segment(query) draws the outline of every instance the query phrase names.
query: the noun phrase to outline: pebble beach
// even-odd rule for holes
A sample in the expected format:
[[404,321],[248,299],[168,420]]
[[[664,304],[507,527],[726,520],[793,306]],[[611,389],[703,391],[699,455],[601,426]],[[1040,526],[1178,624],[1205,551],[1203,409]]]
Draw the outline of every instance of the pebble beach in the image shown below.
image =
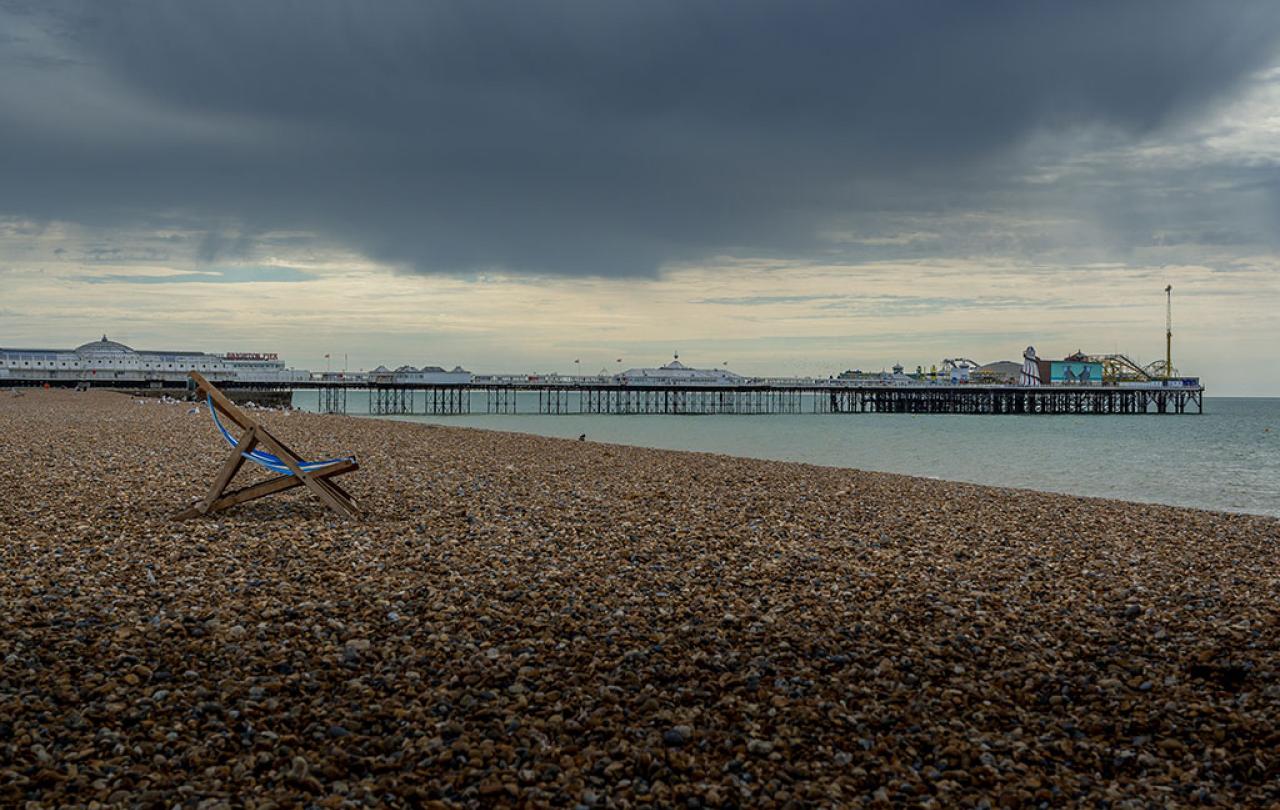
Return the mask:
[[1089,499],[813,466],[337,416],[261,410],[254,415],[307,458],[356,453],[363,469],[340,480],[370,514],[364,522],[344,522],[300,489],[187,523],[169,519],[205,492],[228,451],[201,408],[106,392],[4,391],[0,392],[0,798],[4,806],[256,808],[304,806],[804,807],[1273,806],[1280,802],[1280,521],[1271,518]]

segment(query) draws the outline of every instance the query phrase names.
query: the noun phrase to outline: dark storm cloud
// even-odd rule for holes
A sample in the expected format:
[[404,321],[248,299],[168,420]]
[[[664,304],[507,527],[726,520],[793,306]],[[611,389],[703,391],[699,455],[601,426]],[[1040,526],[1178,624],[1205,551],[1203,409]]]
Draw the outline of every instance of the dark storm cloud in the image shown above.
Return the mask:
[[651,273],[663,263],[729,252],[797,255],[820,249],[814,234],[871,212],[941,210],[1012,190],[1023,156],[1016,148],[1032,133],[1095,127],[1136,137],[1204,108],[1273,57],[1280,25],[1280,4],[1177,2],[1031,2],[699,3],[662,3],[141,3],[4,6],[0,60],[0,213],[112,225],[179,220],[207,234],[194,249],[205,260],[246,256],[257,232],[302,228],[376,258],[427,272],[503,267],[518,271],[614,275]]

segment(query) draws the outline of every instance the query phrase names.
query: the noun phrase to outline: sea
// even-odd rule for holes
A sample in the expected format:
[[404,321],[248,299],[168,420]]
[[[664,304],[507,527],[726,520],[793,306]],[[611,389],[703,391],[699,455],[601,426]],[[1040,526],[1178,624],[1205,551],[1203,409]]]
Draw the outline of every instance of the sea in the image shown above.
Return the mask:
[[[559,437],[655,448],[696,451],[885,472],[1000,486],[1280,517],[1280,398],[1205,397],[1204,414],[1096,416],[1086,415],[789,414],[785,415],[536,415],[537,395],[521,395],[518,414],[485,414],[483,396],[474,395],[471,414],[375,417],[406,421]],[[369,409],[366,392],[348,393],[347,414],[367,417]],[[317,392],[296,392],[294,407],[317,411]]]

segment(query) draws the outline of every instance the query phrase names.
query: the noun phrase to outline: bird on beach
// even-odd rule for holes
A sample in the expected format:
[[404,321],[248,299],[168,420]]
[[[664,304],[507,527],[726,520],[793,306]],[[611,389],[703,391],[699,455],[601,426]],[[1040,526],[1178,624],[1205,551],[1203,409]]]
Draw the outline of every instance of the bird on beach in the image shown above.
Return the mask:
[[578,440],[581,441],[585,441],[586,439],[586,434],[584,433],[579,435]]

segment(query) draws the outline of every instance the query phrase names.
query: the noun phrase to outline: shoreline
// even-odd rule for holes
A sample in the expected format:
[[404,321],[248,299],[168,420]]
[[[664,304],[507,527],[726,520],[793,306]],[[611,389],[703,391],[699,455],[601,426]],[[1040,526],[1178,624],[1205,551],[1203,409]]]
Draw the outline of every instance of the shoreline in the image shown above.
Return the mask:
[[356,452],[363,468],[343,482],[372,514],[366,523],[341,523],[305,493],[268,498],[208,519],[176,524],[167,517],[203,493],[227,451],[202,412],[99,393],[44,392],[0,399],[0,439],[12,460],[0,472],[0,599],[11,608],[0,633],[0,799],[8,802],[161,804],[411,803],[477,807],[504,804],[619,806],[955,805],[1118,802],[1264,804],[1280,800],[1280,615],[1280,521],[1272,518],[1004,488],[822,466],[373,419],[262,411],[259,417],[305,455]]
[[[949,475],[931,475],[895,469],[855,466],[851,463],[827,462],[797,458],[783,458],[773,454],[760,453],[751,455],[719,449],[681,449],[610,437],[594,438],[588,433],[588,441],[603,445],[625,446],[665,452],[705,453],[733,458],[789,464],[802,464],[828,469],[903,476],[928,480],[1025,492],[1104,500],[1144,506],[1155,506],[1280,519],[1280,506],[1273,512],[1265,506],[1222,506],[1201,501],[1182,503],[1156,495],[1144,497],[1132,493],[1116,496],[1110,496],[1072,489],[1067,485],[1055,488],[1032,484],[1024,485],[977,480]],[[490,427],[474,424],[451,424],[445,420],[451,417],[431,415],[400,415],[342,414],[355,418],[435,426],[446,429],[477,430],[521,437],[534,437],[567,441],[573,441],[571,436],[559,436],[551,433],[517,430],[507,425]],[[561,417],[521,414],[518,418],[528,417],[532,419],[579,418],[586,424],[596,417],[636,420],[645,416],[590,415]],[[470,414],[455,418],[470,420],[492,416],[499,423],[513,418],[509,415]],[[653,415],[654,419],[669,419],[674,417]],[[895,415],[891,418],[905,418],[910,415]],[[838,419],[849,418],[837,414]]]
[[[878,476],[899,477],[913,480],[984,489],[1005,495],[1045,495],[1087,502],[1094,502],[1111,507],[1156,507],[1174,510],[1259,518],[1280,522],[1280,517],[1266,513],[1212,508],[1153,501],[1142,501],[1026,487],[1008,486],[949,478],[821,463],[719,452],[710,450],[676,449],[588,438],[583,443],[606,447],[637,449],[663,453],[708,457],[720,461],[749,461],[812,468],[819,471],[843,471]],[[482,432],[519,439],[533,438],[555,442],[579,443],[575,439],[536,433],[423,421],[392,415],[343,414],[344,417],[392,422],[448,430]]]

